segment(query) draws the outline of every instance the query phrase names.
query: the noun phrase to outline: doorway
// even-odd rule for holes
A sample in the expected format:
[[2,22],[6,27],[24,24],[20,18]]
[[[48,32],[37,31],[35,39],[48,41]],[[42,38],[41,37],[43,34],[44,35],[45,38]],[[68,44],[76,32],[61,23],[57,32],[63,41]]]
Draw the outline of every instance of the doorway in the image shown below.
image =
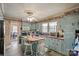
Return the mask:
[[12,32],[11,33],[12,37],[12,41],[17,40],[17,27],[18,26],[14,25],[12,27]]

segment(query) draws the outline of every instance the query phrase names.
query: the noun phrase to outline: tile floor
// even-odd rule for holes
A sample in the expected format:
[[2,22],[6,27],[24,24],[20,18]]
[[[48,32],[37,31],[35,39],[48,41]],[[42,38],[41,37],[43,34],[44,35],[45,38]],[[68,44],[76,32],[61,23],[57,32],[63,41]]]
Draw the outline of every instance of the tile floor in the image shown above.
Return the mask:
[[23,55],[21,49],[21,47],[18,43],[18,41],[14,41],[11,43],[11,47],[5,50],[5,56],[22,56]]
[[[13,41],[10,48],[6,49],[5,52],[5,56],[23,56],[23,54],[21,48],[21,47],[18,43],[18,41]],[[62,55],[54,51],[49,51],[51,52],[46,52],[46,56],[62,56]]]

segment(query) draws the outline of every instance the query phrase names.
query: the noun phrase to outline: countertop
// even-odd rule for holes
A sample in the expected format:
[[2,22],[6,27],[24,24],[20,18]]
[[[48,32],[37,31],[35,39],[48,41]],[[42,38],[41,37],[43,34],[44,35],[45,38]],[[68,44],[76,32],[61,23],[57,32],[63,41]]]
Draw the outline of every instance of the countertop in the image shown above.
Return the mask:
[[[47,35],[40,35],[38,36],[29,36],[29,41],[31,39],[32,40],[36,40],[48,38],[51,38],[55,39],[64,40],[64,37],[59,37]],[[27,37],[28,36],[24,36],[22,37],[26,39]]]

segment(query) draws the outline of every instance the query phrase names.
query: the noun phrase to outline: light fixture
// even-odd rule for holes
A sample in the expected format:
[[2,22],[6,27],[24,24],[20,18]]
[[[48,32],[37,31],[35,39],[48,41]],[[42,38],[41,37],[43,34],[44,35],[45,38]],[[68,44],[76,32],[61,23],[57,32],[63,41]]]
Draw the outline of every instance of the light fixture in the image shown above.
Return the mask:
[[37,19],[34,17],[29,17],[26,19],[30,22],[32,22]]
[[32,22],[34,20],[30,17],[29,17],[26,19],[30,22]]
[[36,20],[36,19],[37,18],[32,15],[34,14],[32,10],[25,10],[24,12],[26,13],[27,19],[28,22],[32,22]]
[[23,12],[27,15],[25,16],[32,16],[33,15],[33,11],[31,10],[26,10]]
[[27,21],[32,22],[33,20],[33,16],[32,18],[33,12],[30,10],[25,10],[25,12],[27,16]]

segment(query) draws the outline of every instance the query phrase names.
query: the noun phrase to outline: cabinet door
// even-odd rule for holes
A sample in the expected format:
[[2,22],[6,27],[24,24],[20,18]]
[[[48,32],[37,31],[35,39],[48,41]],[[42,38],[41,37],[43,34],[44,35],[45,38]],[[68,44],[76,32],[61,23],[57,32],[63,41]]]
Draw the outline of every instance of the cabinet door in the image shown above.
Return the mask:
[[48,49],[49,47],[49,42],[50,44],[49,38],[46,37],[45,41],[45,45]]
[[52,38],[49,38],[49,48],[52,49]]
[[66,55],[66,50],[64,41],[62,39],[61,44],[61,53],[65,55]]
[[59,41],[60,40],[56,39],[56,51],[59,52]]
[[54,50],[54,40],[55,39],[51,38],[51,49]]
[[57,47],[58,51],[59,52],[61,53],[61,40],[58,40],[58,49]]
[[56,47],[55,43],[56,43],[54,38],[53,43],[53,50],[55,50],[55,45]]
[[48,38],[48,48],[51,49],[51,38]]
[[53,48],[56,52],[56,39],[54,39],[54,40],[53,44],[54,42],[53,47],[55,48]]
[[59,40],[55,39],[55,43],[56,41],[55,46],[55,51],[58,51],[58,41]]

